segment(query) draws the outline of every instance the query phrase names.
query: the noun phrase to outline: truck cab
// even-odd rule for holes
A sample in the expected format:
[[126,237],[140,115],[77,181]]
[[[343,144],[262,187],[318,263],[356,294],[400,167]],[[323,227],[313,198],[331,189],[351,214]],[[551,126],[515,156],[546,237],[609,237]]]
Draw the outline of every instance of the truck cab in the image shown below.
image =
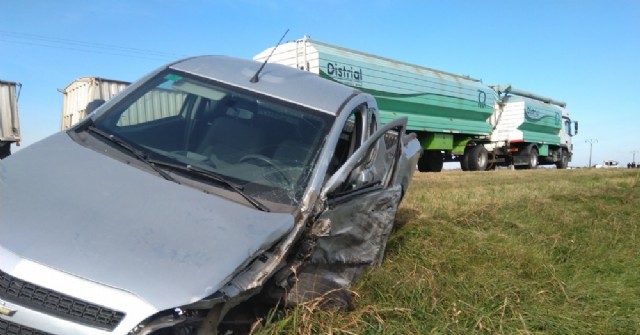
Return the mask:
[[[562,120],[563,128],[560,134],[560,145],[567,148],[568,152],[572,154],[573,150],[572,137],[578,134],[578,121],[572,121],[565,109],[562,115]],[[557,168],[566,168],[568,165],[568,161],[561,160],[561,161],[556,163]]]

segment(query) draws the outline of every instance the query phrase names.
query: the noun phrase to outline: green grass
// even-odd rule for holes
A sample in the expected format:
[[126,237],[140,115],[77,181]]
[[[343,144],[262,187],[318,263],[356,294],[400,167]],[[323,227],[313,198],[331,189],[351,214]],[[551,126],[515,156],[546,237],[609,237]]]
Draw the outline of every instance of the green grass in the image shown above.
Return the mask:
[[640,170],[612,169],[555,170],[542,169],[527,171],[458,172],[449,171],[438,174],[417,173],[396,218],[396,228],[389,241],[383,265],[372,269],[353,286],[355,308],[352,312],[322,311],[314,303],[286,311],[280,319],[269,322],[255,333],[262,334],[640,334]]

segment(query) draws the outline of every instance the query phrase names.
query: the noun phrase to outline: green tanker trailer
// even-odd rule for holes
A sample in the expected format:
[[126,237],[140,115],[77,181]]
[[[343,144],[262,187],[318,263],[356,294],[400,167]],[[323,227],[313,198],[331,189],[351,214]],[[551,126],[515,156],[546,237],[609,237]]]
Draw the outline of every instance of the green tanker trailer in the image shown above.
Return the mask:
[[[539,164],[554,164],[565,159],[566,164],[571,158],[570,135],[568,145],[559,141],[566,129],[558,123],[548,127],[548,108],[561,116],[552,122],[568,119],[564,106],[544,102],[544,98],[508,87],[501,89],[483,84],[481,80],[393,60],[316,41],[308,37],[276,46],[275,51],[270,48],[255,56],[255,60],[278,63],[315,73],[323,77],[374,95],[378,103],[380,117],[383,124],[400,116],[408,116],[407,130],[416,133],[424,150],[418,165],[419,170],[425,172],[440,172],[444,162],[459,162],[463,170],[473,171],[490,169],[498,165],[522,167],[535,167]],[[528,117],[523,119],[523,124],[503,126],[499,123],[510,119],[509,115],[519,107],[519,100],[524,100],[527,107],[545,115],[538,120]],[[522,132],[528,136],[509,135],[507,131]],[[530,160],[529,154],[548,155]],[[546,136],[530,136],[540,131]],[[503,137],[493,138],[496,131]],[[538,103],[550,105],[546,108]],[[542,141],[528,143],[527,140]],[[515,95],[522,92],[525,96]]]

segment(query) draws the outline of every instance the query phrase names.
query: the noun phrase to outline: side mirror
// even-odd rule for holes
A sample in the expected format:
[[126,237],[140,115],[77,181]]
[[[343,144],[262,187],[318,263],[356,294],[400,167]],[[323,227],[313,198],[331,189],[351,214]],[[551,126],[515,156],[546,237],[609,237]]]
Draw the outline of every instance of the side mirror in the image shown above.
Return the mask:
[[574,126],[575,134],[573,135],[577,135],[578,133],[578,121],[574,121]]
[[348,184],[354,189],[374,182],[375,178],[375,167],[372,166],[368,168],[357,168],[353,171],[348,180]]

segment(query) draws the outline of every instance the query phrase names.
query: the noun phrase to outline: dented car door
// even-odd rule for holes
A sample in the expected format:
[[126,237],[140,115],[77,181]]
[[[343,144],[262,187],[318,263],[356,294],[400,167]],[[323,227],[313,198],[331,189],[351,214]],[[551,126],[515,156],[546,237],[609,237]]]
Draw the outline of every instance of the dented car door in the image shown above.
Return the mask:
[[382,262],[387,240],[393,227],[395,215],[406,186],[402,184],[407,175],[411,176],[419,155],[419,145],[413,136],[404,137],[407,118],[397,119],[377,130],[376,110],[362,105],[352,112],[345,125],[328,170],[331,174],[332,165],[339,165],[323,186],[318,201],[317,213],[306,235],[307,245],[312,247],[304,263],[297,269],[293,286],[286,297],[289,304],[298,304],[321,297],[325,303],[335,307],[347,308],[350,303],[349,285],[369,267]]

